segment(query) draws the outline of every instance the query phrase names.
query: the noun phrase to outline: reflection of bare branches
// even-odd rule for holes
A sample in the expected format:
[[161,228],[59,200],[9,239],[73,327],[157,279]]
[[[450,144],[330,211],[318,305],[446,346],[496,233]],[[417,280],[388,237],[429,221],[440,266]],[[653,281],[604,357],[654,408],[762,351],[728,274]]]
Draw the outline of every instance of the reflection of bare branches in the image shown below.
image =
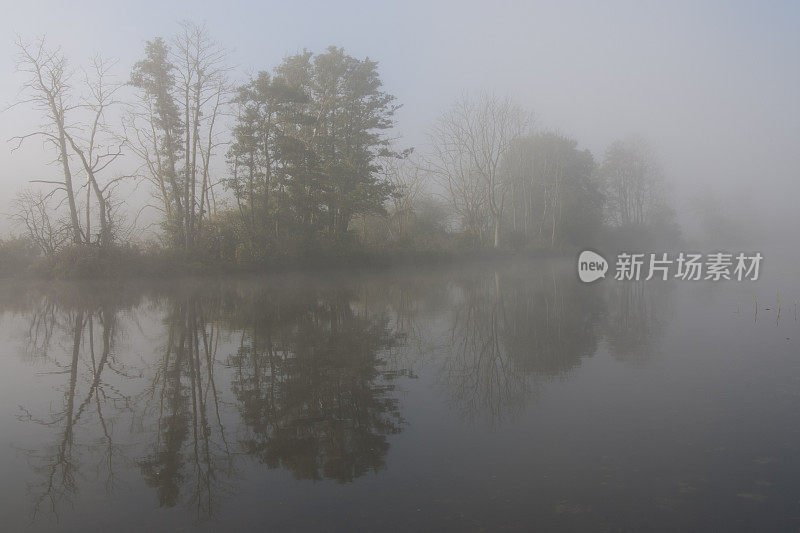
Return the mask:
[[[189,488],[185,501],[194,507],[197,520],[215,514],[215,495],[220,489],[219,469],[229,476],[233,473],[232,453],[226,439],[219,408],[219,395],[214,377],[214,370],[219,339],[219,328],[205,318],[205,308],[199,299],[190,297],[174,306],[168,318],[168,340],[164,355],[148,393],[150,403],[157,398],[158,402],[145,410],[157,409],[157,434],[152,453],[138,462],[148,484],[156,488],[160,504],[168,507],[175,506],[183,500],[181,493],[184,486]],[[210,420],[208,414],[209,405],[213,405],[216,428]],[[212,305],[211,313],[216,312]]]
[[42,304],[34,307],[29,314],[28,341],[25,345],[25,355],[31,358],[46,358],[49,350],[54,328],[56,324],[55,306],[52,302],[45,299]]
[[[45,297],[31,311],[28,353],[37,353],[61,370],[49,374],[67,374],[69,379],[64,395],[63,409],[50,413],[47,418],[34,416],[31,410],[20,405],[22,413],[18,418],[48,427],[59,428],[56,444],[40,451],[28,451],[33,470],[42,473],[44,480],[39,485],[30,487],[33,494],[32,520],[36,518],[45,503],[56,518],[61,505],[70,505],[77,490],[76,477],[80,471],[80,449],[76,443],[76,429],[81,419],[94,414],[101,433],[96,442],[90,441],[85,448],[94,456],[100,448],[104,451],[96,470],[99,478],[106,470],[106,488],[111,492],[117,483],[116,464],[124,459],[121,448],[113,441],[112,419],[122,410],[130,410],[130,399],[103,379],[104,371],[113,359],[113,346],[116,333],[116,311],[104,305],[96,307],[77,305],[74,311]],[[51,340],[59,329],[70,338],[69,361],[65,366],[59,356],[51,354]],[[101,326],[100,354],[96,353],[95,319]],[[110,420],[103,410],[109,406],[115,411]],[[65,319],[57,318],[63,308]],[[84,382],[87,389],[81,394]]]
[[32,518],[35,518],[43,501],[49,501],[51,511],[57,515],[58,503],[63,500],[70,501],[70,496],[75,492],[74,465],[72,457],[75,395],[77,383],[78,363],[80,352],[81,338],[84,322],[84,315],[82,310],[75,314],[73,333],[73,343],[68,390],[65,397],[65,409],[61,414],[56,416],[50,424],[54,424],[63,420],[64,424],[64,429],[60,440],[56,446],[55,452],[47,465],[41,469],[47,472],[44,490],[34,500]]
[[491,280],[482,279],[465,287],[462,292],[462,300],[457,304],[450,333],[451,350],[443,365],[445,386],[450,390],[453,403],[470,418],[484,412],[491,422],[501,421],[506,414],[518,411],[531,391],[530,384],[524,374],[518,370],[502,343],[501,334],[506,319],[499,275],[495,274]]
[[472,418],[484,412],[491,422],[500,422],[506,415],[518,412],[541,381],[564,375],[597,350],[597,325],[601,313],[601,301],[594,289],[579,286],[571,272],[556,265],[541,265],[536,271],[507,269],[502,276],[497,272],[489,276],[481,274],[471,276],[460,281],[453,305],[455,309],[450,329],[449,354],[443,362],[444,383],[455,406]]
[[607,319],[605,325],[606,337],[612,348],[611,353],[618,359],[632,362],[643,361],[650,357],[655,350],[654,343],[659,338],[664,326],[669,305],[669,301],[665,296],[668,285],[640,282],[616,283],[609,290]]

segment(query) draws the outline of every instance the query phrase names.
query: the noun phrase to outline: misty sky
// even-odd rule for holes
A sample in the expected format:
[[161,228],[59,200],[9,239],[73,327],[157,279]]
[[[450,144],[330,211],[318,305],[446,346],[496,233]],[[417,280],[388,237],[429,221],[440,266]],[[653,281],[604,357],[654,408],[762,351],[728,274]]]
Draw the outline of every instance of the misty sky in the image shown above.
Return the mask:
[[[0,30],[4,50],[0,56],[0,105],[13,103],[21,80],[13,71],[16,33],[29,40],[45,34],[51,45],[60,44],[74,65],[83,64],[95,51],[119,59],[118,76],[126,79],[131,65],[141,56],[144,41],[159,36],[171,37],[182,18],[206,22],[215,38],[232,49],[238,76],[277,65],[283,56],[303,50],[321,51],[330,44],[342,46],[353,56],[377,59],[385,85],[404,107],[398,117],[402,144],[424,150],[425,132],[443,109],[462,93],[489,90],[509,95],[536,113],[539,126],[571,135],[599,158],[611,140],[635,134],[646,136],[657,150],[684,216],[691,195],[716,193],[745,216],[767,209],[775,223],[796,224],[800,171],[800,2],[679,4],[639,2],[546,3],[508,2],[293,2],[156,2],[123,3],[109,2],[63,3],[3,2]],[[35,115],[20,108],[0,113],[0,212],[7,212],[9,198],[29,180],[59,171],[49,166],[35,142],[12,154],[7,139],[36,125]]]

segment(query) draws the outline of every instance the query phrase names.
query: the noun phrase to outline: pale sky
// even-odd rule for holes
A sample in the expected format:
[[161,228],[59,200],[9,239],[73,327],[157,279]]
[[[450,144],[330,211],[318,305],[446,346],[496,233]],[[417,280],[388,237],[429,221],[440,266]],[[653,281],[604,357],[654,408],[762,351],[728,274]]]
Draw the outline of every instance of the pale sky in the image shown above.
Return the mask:
[[[0,23],[0,107],[13,102],[21,81],[14,72],[15,34],[30,40],[45,34],[51,45],[61,45],[74,66],[83,64],[95,51],[119,59],[118,75],[126,79],[131,65],[141,56],[144,40],[175,33],[178,20],[206,21],[215,39],[232,49],[238,75],[274,67],[285,55],[303,50],[322,51],[330,44],[341,46],[352,55],[377,60],[387,90],[404,106],[397,119],[402,144],[424,150],[427,132],[439,113],[464,92],[490,91],[507,94],[536,113],[540,125],[572,136],[599,159],[611,140],[635,134],[647,137],[657,150],[680,203],[697,190],[713,191],[747,205],[768,209],[776,225],[800,222],[795,205],[800,184],[800,2],[710,2],[698,7],[697,2],[275,2],[161,2],[3,2]],[[30,179],[53,173],[35,142],[12,154],[7,139],[36,125],[35,115],[16,108],[0,115],[0,213],[6,212],[9,198]]]

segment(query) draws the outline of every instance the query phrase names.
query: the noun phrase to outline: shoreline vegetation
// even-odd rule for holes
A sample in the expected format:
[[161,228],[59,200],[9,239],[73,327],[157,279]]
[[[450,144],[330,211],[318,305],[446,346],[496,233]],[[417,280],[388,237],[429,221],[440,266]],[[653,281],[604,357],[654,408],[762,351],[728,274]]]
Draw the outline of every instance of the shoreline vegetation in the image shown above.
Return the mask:
[[583,248],[605,250],[634,246],[642,249],[652,242],[675,242],[659,233],[642,230],[634,235],[608,232],[600,239],[585,247],[568,245],[558,248],[481,248],[457,245],[455,235],[448,247],[429,248],[388,246],[367,248],[356,244],[350,247],[310,248],[295,255],[282,254],[259,262],[237,262],[200,253],[193,254],[157,246],[115,245],[104,249],[87,245],[76,247],[65,247],[50,255],[44,255],[24,236],[0,239],[0,281],[13,280],[152,280],[214,275],[236,276],[283,274],[291,272],[310,274],[333,274],[345,271],[377,272],[414,267],[435,268],[440,266],[449,267],[472,263],[502,263],[519,260],[575,258]]
[[[462,96],[432,122],[426,145],[420,151],[403,145],[396,135],[398,103],[384,88],[376,60],[354,58],[338,47],[286,56],[275,68],[244,76],[234,72],[228,50],[213,39],[206,26],[184,21],[170,40],[158,37],[146,42],[140,59],[126,68],[99,55],[76,68],[61,49],[42,40],[17,42],[17,70],[23,78],[18,106],[39,113],[41,128],[11,138],[12,152],[37,139],[51,157],[55,178],[36,179],[13,200],[10,216],[20,235],[0,241],[0,277],[73,278],[120,278],[384,267],[569,254],[586,247],[674,244],[681,236],[654,150],[641,138],[614,141],[599,160],[566,134],[538,128],[535,115],[509,98],[487,93]],[[138,219],[144,212],[158,230],[147,240]],[[150,199],[136,206],[131,191],[148,190]]]
[[350,271],[380,272],[397,268],[449,266],[470,263],[487,263],[529,259],[571,257],[578,253],[578,249],[552,250],[468,249],[454,250],[432,249],[368,249],[364,248],[317,250],[293,257],[283,256],[259,263],[237,263],[211,260],[201,255],[192,256],[155,247],[117,246],[103,250],[66,248],[51,256],[42,256],[21,237],[0,241],[0,280],[94,280],[172,279],[189,276],[282,274],[292,272],[311,274]]

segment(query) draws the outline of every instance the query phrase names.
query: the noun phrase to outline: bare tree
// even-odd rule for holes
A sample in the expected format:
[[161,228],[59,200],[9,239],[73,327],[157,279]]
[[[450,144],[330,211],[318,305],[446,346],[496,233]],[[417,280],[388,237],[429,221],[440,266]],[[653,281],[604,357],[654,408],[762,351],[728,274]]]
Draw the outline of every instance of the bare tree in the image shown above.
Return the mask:
[[391,210],[389,214],[389,229],[391,234],[398,237],[404,237],[408,235],[416,218],[416,205],[425,191],[427,174],[423,165],[419,159],[410,156],[402,158],[388,157],[382,165],[387,181],[393,185],[395,191],[391,198]]
[[[113,242],[112,208],[110,198],[113,188],[124,176],[101,180],[101,174],[107,174],[111,166],[122,154],[123,139],[113,131],[107,119],[107,110],[118,103],[114,96],[120,85],[109,82],[110,70],[115,64],[96,56],[88,70],[84,72],[82,87],[83,94],[73,95],[74,87],[70,84],[71,74],[67,68],[67,61],[60,49],[50,50],[43,39],[32,45],[18,40],[18,70],[28,75],[22,87],[24,96],[16,104],[29,104],[43,112],[47,120],[40,129],[12,138],[18,149],[27,138],[40,137],[55,148],[62,168],[63,180],[31,180],[54,187],[40,198],[32,194],[26,194],[19,198],[17,219],[23,221],[37,243],[50,249],[45,253],[52,253],[51,243],[46,243],[42,231],[52,232],[43,216],[35,216],[56,191],[64,191],[69,209],[70,230],[73,244],[89,244],[93,242],[91,229],[93,197],[98,209],[97,219],[100,227],[96,243],[104,249]],[[79,207],[76,194],[82,188],[75,185],[76,173],[71,167],[71,160],[77,158],[79,165],[78,174],[84,174],[86,181],[85,217],[82,225],[79,216]]]
[[87,180],[86,217],[85,226],[87,243],[91,243],[91,218],[90,213],[91,195],[93,191],[99,210],[98,217],[100,228],[98,243],[102,249],[108,247],[113,239],[110,198],[111,191],[114,185],[126,176],[119,176],[105,182],[101,186],[99,177],[116,160],[121,156],[124,139],[112,131],[108,123],[106,114],[109,109],[119,103],[114,97],[121,85],[109,82],[109,72],[115,63],[95,55],[89,72],[85,72],[85,85],[89,93],[79,105],[84,110],[88,112],[89,124],[80,124],[75,128],[65,128],[65,135],[72,149],[78,157]]
[[24,140],[31,137],[41,137],[49,144],[55,147],[57,158],[61,165],[63,176],[62,180],[35,180],[38,182],[56,186],[57,189],[65,192],[69,209],[72,239],[74,244],[79,244],[83,241],[84,235],[80,224],[68,149],[68,140],[66,114],[75,107],[69,103],[70,83],[70,73],[68,69],[67,60],[59,48],[49,49],[43,38],[34,43],[27,43],[19,38],[17,42],[17,70],[27,75],[22,87],[22,97],[16,105],[30,104],[43,113],[45,120],[40,129],[11,139],[17,143],[15,149],[20,147]]
[[130,149],[142,163],[139,176],[152,185],[156,202],[155,208],[163,214],[166,232],[172,246],[188,249],[194,246],[202,229],[204,220],[216,210],[214,187],[221,182],[214,179],[213,169],[217,150],[224,143],[220,136],[222,118],[228,110],[232,92],[228,81],[227,50],[212,40],[205,25],[183,22],[180,31],[170,44],[158,37],[145,45],[145,57],[134,65],[130,84],[139,90],[137,102],[129,108],[124,121]]
[[174,40],[173,61],[176,67],[176,89],[180,96],[179,103],[183,117],[184,170],[183,191],[185,247],[189,248],[194,245],[202,226],[203,220],[211,206],[211,166],[214,150],[220,144],[216,137],[219,120],[230,100],[230,89],[228,81],[227,50],[211,39],[207,26],[184,21],[181,25],[181,31]]
[[24,227],[28,236],[44,255],[52,255],[70,239],[70,229],[69,222],[54,218],[57,208],[52,199],[53,191],[47,194],[29,189],[24,189],[18,193],[12,204],[11,220]]
[[533,122],[532,115],[507,98],[484,94],[474,101],[464,96],[441,116],[431,135],[433,147],[432,170],[447,191],[454,210],[461,218],[466,230],[474,234],[483,242],[489,229],[493,231],[492,242],[495,248],[499,246],[500,228],[506,197],[508,180],[503,179],[501,163],[517,139],[527,134]]
[[644,139],[632,138],[621,141],[616,141],[607,149],[602,165],[599,170],[602,178],[605,182],[609,220],[614,224],[621,225],[633,224],[640,225],[649,221],[654,210],[663,202],[662,177],[654,151]]

